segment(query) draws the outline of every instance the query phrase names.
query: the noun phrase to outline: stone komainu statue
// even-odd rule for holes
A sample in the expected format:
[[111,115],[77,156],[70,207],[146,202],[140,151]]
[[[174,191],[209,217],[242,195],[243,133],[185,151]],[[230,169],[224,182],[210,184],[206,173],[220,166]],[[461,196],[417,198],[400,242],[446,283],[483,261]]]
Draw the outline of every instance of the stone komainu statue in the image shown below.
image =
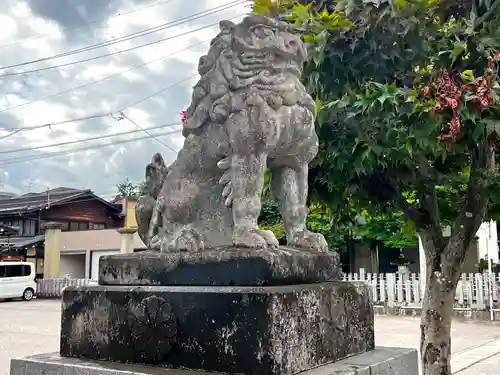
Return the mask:
[[138,233],[151,250],[172,251],[193,251],[223,246],[262,248],[279,246],[273,232],[258,229],[257,221],[261,208],[261,197],[266,166],[271,172],[271,191],[281,210],[289,246],[325,251],[328,245],[322,235],[308,231],[305,226],[307,211],[306,207],[308,164],[317,154],[318,140],[314,127],[315,103],[300,81],[306,50],[299,36],[285,23],[258,15],[249,15],[239,25],[225,20],[220,23],[220,32],[212,41],[208,54],[200,58],[198,70],[201,78],[194,88],[183,131],[185,142],[175,161],[168,169],[159,153],[155,155],[146,170],[147,194],[141,197],[137,204]]

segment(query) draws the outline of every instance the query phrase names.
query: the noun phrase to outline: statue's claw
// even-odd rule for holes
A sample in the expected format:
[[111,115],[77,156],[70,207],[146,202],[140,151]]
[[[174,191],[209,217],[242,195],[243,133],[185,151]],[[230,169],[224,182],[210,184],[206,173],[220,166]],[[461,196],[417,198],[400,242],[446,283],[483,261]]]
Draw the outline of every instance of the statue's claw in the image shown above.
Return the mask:
[[279,243],[275,236],[271,231],[267,230],[261,230],[257,228],[244,228],[246,229],[236,230],[233,236],[233,242],[234,246],[238,247],[255,248],[266,248],[268,247],[275,248],[279,246]]

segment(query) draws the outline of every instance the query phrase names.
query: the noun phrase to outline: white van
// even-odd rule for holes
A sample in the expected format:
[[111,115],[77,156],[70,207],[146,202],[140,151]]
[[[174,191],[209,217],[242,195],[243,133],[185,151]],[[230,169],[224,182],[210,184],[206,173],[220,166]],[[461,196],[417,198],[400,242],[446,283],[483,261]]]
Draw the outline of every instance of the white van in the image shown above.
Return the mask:
[[22,298],[27,301],[31,300],[35,295],[36,288],[35,275],[35,265],[29,262],[11,261],[7,261],[3,262],[0,262],[0,299]]

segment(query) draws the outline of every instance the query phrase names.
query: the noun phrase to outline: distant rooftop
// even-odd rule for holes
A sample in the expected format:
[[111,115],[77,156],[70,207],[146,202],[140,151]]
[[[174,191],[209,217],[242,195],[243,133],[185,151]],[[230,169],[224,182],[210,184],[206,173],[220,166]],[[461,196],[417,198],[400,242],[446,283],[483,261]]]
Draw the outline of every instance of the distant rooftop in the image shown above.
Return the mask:
[[62,187],[52,189],[37,193],[27,193],[20,196],[16,196],[8,198],[0,198],[0,214],[17,213],[23,213],[41,210],[47,208],[48,204],[51,206],[66,204],[73,201],[77,201],[83,199],[95,199],[115,210],[120,212],[121,208],[120,205],[112,203],[96,195],[89,189],[84,190]]
[[0,200],[4,199],[8,199],[13,198],[18,196],[14,193],[8,192],[0,192]]

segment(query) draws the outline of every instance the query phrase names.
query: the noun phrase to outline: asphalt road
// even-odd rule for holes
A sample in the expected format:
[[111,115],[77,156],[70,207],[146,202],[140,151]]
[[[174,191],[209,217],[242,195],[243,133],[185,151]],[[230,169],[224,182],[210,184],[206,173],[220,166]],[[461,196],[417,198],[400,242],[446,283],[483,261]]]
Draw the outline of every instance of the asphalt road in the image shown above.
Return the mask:
[[[60,302],[55,300],[33,300],[29,302],[0,302],[0,375],[9,375],[9,358],[27,356],[40,353],[57,352],[59,348]],[[495,375],[499,373],[498,369],[500,365],[500,323],[460,322],[456,320],[453,324],[452,340],[453,346],[452,364],[455,375]],[[395,317],[377,316],[375,325],[376,337],[376,344],[379,346],[419,347],[419,319],[408,317]]]

